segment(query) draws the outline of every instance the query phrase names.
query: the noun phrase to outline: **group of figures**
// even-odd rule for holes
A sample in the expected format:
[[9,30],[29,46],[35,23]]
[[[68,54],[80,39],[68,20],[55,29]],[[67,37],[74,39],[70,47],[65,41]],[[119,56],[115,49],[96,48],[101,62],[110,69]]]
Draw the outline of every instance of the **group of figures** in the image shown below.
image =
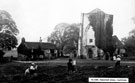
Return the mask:
[[119,67],[120,66],[120,62],[122,57],[126,55],[122,53],[126,53],[125,52],[121,52],[120,49],[116,49],[116,51],[115,51],[113,56],[113,60],[116,61],[115,66],[115,67]]
[[100,48],[97,52],[97,59],[104,60],[116,60],[118,56],[116,55],[119,55],[121,57],[127,57],[125,50],[126,49],[116,49],[111,55],[110,52],[106,51],[104,51],[101,49]]
[[119,67],[120,65],[120,61],[121,61],[123,57],[127,57],[127,53],[126,55],[125,49],[116,49],[113,54],[113,56],[111,56],[109,52],[104,53],[106,52],[102,51],[100,51],[99,54],[100,58],[102,56],[106,57],[103,59],[107,60],[111,60],[115,61],[115,67]]
[[[37,76],[38,65],[34,64],[36,63],[31,63],[31,64],[25,71],[24,75],[27,76]],[[69,73],[76,72],[77,71],[76,66],[76,60],[69,59],[69,61],[67,63],[67,70]]]

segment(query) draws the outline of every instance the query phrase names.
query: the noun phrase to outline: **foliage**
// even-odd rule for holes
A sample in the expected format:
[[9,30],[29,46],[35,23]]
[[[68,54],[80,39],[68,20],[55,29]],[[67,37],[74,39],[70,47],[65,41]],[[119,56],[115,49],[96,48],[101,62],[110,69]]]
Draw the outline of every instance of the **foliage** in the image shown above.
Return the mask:
[[14,34],[12,35],[16,35],[20,32],[19,31],[17,28],[16,24],[13,19],[12,19],[10,14],[7,12],[3,10],[0,10],[0,32]]
[[57,46],[59,49],[63,51],[64,50],[68,50],[68,52],[73,52],[70,50],[74,50],[77,49],[79,36],[79,28],[80,24],[71,24],[71,25],[64,23],[62,23],[56,26],[54,31],[50,36],[49,38],[48,36],[48,41],[54,42]]
[[66,29],[64,33],[64,37],[66,42],[66,44],[64,48],[64,52],[67,53],[74,52],[78,47],[79,31],[79,26],[81,25],[77,24],[73,24],[68,27]]
[[8,49],[15,48],[17,44],[17,40],[16,36],[19,32],[19,30],[17,28],[16,24],[13,19],[12,19],[10,14],[7,12],[3,10],[0,10],[0,47],[5,48],[3,49]]
[[132,19],[135,25],[135,17],[132,18]]
[[15,48],[17,44],[17,40],[15,36],[14,35],[10,35],[5,33],[0,33],[0,47],[4,48],[5,49],[9,49],[10,51],[11,48]]
[[55,30],[54,28],[54,33],[53,31],[49,37],[48,36],[48,41],[53,42],[51,43],[55,42],[56,43],[58,48],[61,49],[63,48],[64,44],[64,39],[65,39],[63,35],[66,28],[67,26],[68,28],[69,24],[63,23],[56,25]]
[[124,42],[125,48],[126,50],[128,55],[131,56],[135,56],[134,53],[135,55],[135,29],[133,29],[130,33],[129,31],[129,36],[122,39],[123,44]]

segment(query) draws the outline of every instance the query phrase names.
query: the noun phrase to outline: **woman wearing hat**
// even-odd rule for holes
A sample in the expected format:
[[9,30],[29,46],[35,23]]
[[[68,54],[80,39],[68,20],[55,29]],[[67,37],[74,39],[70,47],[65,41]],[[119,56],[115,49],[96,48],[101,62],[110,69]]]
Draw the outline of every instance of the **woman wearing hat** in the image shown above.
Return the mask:
[[30,73],[33,74],[35,74],[37,69],[37,65],[34,64],[36,63],[31,63],[30,69]]
[[115,66],[118,67],[120,66],[121,57],[120,54],[118,54],[116,60]]

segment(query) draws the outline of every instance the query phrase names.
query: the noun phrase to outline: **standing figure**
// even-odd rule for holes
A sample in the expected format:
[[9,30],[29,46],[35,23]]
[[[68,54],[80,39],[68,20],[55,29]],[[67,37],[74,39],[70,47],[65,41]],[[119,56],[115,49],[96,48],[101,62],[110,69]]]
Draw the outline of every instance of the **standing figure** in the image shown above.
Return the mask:
[[68,68],[68,72],[74,71],[73,70],[72,59],[69,59],[68,63],[67,64]]
[[2,52],[4,51],[0,48],[0,62],[3,62],[3,57],[5,53],[6,52]]
[[73,60],[72,63],[73,68],[73,72],[77,71],[76,70],[76,60]]
[[117,58],[116,55],[113,55],[113,59],[115,62]]
[[115,67],[120,67],[121,56],[118,54],[116,60]]

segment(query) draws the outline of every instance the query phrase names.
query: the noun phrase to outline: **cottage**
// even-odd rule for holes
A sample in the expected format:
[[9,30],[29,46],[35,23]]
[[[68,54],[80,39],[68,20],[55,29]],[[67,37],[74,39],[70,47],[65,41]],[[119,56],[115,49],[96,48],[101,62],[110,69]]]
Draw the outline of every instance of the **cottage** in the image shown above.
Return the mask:
[[42,58],[46,58],[50,59],[56,57],[57,57],[57,53],[56,55],[57,50],[55,45],[51,43],[43,42],[39,41],[41,42],[26,42],[24,38],[22,38],[22,42],[21,43],[18,47],[17,49],[18,55],[19,60],[27,60],[25,59],[32,60],[30,59],[35,60],[36,60],[42,57]]

